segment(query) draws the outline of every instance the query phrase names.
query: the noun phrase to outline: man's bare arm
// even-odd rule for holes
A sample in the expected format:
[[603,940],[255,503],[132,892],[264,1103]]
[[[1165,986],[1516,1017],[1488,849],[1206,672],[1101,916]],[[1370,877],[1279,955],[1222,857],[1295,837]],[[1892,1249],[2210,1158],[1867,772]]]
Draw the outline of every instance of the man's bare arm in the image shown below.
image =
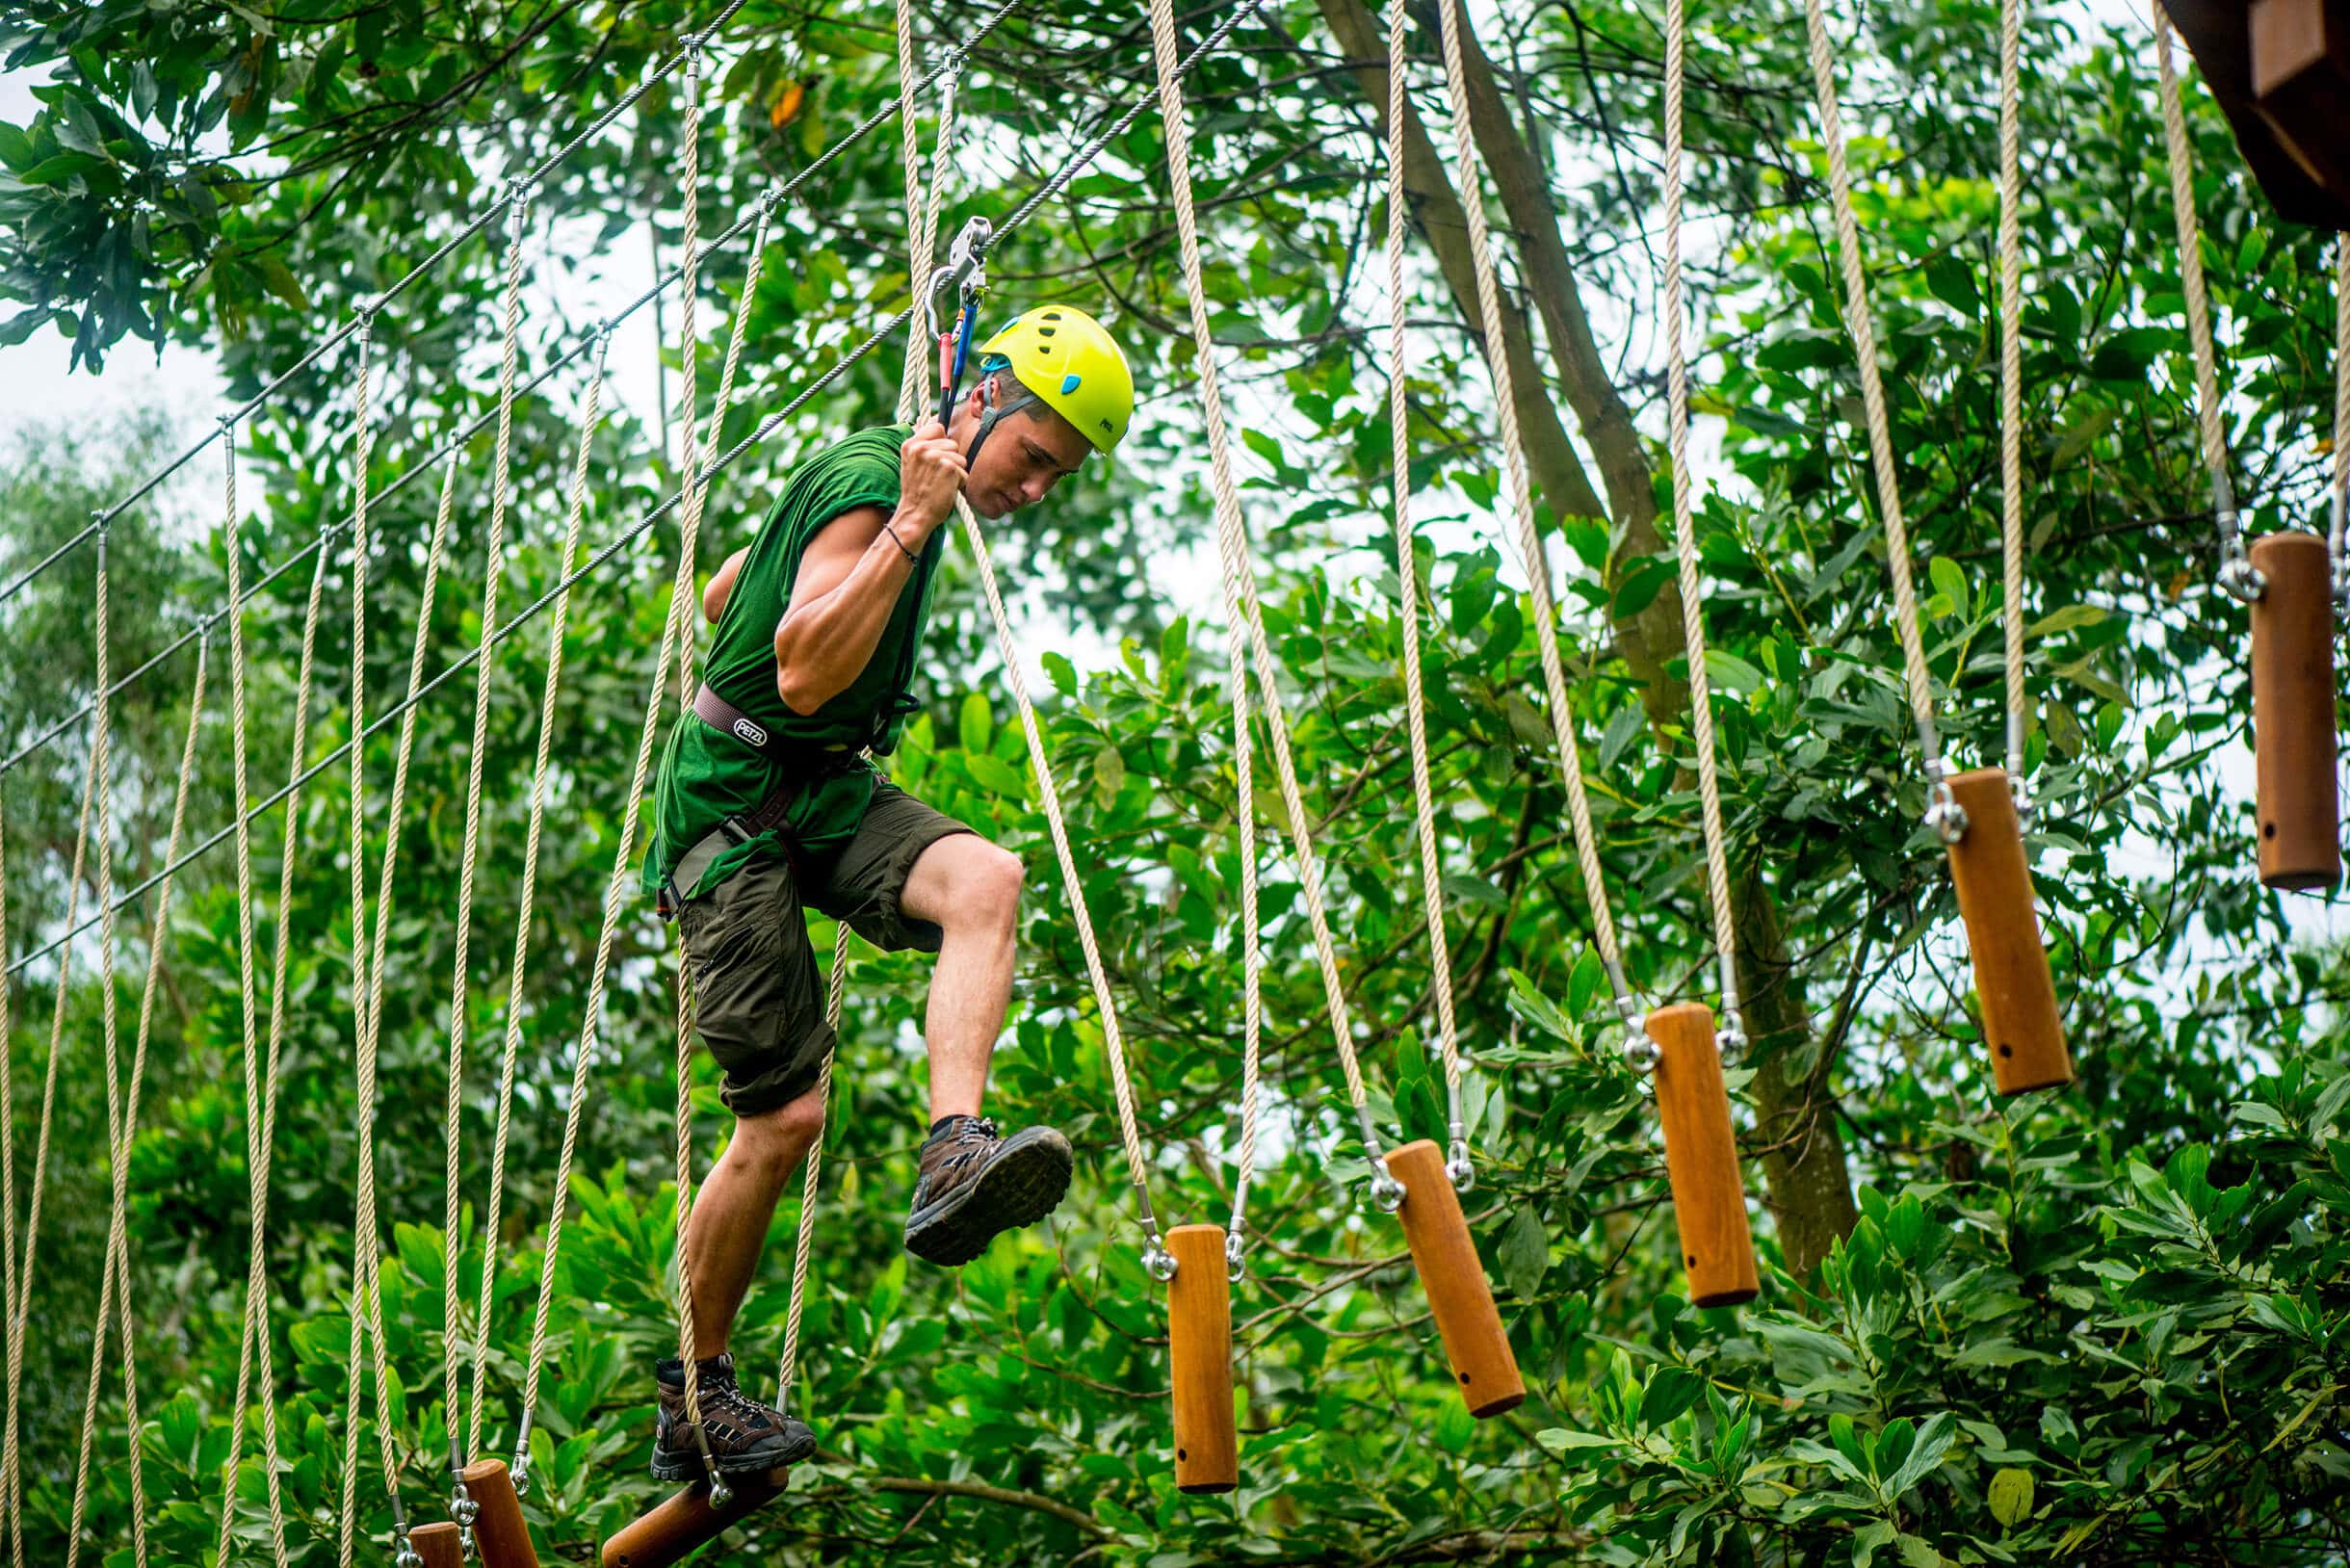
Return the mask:
[[747,549],[739,549],[727,558],[713,575],[703,592],[703,607],[706,620],[714,625],[719,620],[733,586],[747,555]]
[[793,713],[811,714],[849,686],[866,667],[915,563],[882,529],[887,514],[877,507],[863,507],[841,514],[822,526],[803,552],[791,603],[774,635],[778,693]]

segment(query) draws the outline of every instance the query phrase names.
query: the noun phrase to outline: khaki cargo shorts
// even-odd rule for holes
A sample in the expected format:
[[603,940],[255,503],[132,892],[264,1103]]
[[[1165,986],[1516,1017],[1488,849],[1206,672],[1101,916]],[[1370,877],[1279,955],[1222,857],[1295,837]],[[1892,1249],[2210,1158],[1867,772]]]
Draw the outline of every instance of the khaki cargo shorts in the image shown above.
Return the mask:
[[932,843],[974,829],[881,781],[854,836],[833,860],[822,887],[803,888],[787,859],[755,860],[679,909],[678,924],[694,995],[698,1033],[725,1073],[720,1097],[739,1118],[775,1110],[814,1088],[836,1037],[824,1015],[824,980],[809,941],[802,906],[810,904],[884,951],[938,952],[943,934],[938,925],[905,916],[900,902],[915,861]]

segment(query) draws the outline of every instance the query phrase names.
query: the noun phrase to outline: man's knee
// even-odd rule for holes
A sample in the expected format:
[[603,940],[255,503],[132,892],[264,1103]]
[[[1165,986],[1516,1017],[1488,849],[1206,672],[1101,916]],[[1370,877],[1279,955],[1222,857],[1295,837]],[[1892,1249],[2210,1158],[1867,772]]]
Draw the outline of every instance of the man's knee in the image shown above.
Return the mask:
[[967,912],[968,924],[1009,930],[1015,922],[1025,876],[1024,865],[1018,856],[997,846],[981,842],[961,879],[954,904]]
[[774,1109],[739,1117],[729,1152],[751,1163],[763,1175],[777,1182],[789,1176],[822,1134],[825,1113],[822,1097],[812,1089]]

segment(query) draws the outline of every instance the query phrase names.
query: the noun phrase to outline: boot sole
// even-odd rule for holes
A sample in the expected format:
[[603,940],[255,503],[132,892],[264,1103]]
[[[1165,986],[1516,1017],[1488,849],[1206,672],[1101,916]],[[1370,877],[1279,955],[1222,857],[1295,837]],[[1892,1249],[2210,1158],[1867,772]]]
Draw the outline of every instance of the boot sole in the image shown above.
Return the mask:
[[[812,1431],[802,1444],[788,1443],[777,1449],[717,1458],[716,1467],[719,1474],[727,1477],[762,1474],[802,1461],[815,1451],[817,1443]],[[666,1457],[657,1449],[650,1466],[655,1479],[670,1483],[704,1480],[705,1473],[698,1451],[690,1449],[681,1456]]]
[[1073,1174],[1073,1154],[1064,1137],[1050,1128],[1030,1128],[1009,1138],[990,1165],[959,1190],[916,1212],[907,1222],[904,1246],[915,1256],[940,1267],[958,1267],[977,1258],[1002,1231],[1032,1225],[1054,1211],[1066,1193]]

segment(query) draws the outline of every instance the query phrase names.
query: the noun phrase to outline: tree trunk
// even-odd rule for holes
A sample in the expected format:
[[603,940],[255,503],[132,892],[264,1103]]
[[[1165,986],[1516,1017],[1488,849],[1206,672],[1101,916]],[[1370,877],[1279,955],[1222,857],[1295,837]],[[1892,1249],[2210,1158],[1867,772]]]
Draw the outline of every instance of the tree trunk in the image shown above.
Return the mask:
[[[1605,512],[1534,363],[1524,308],[1506,294],[1501,301],[1502,330],[1518,413],[1536,491],[1556,516],[1608,516],[1622,528],[1619,555],[1657,555],[1670,548],[1658,533],[1654,476],[1640,433],[1599,355],[1542,168],[1508,114],[1490,62],[1464,25],[1463,50],[1475,135],[1500,195],[1545,327],[1561,385],[1601,469],[1611,506]],[[1749,868],[1733,896],[1745,1015],[1760,1068],[1754,1085],[1759,1129],[1772,1149],[1762,1160],[1772,1209],[1789,1267],[1806,1274],[1856,1219],[1840,1124],[1820,1111],[1814,1086],[1828,1076],[1804,1066],[1811,1029],[1801,978],[1793,973],[1771,892]],[[1462,204],[1420,118],[1406,106],[1403,174],[1414,222],[1433,250],[1457,308],[1473,324],[1480,316]],[[1678,586],[1669,585],[1644,612],[1614,624],[1618,646],[1640,686],[1642,706],[1658,737],[1684,722],[1687,691],[1666,666],[1684,651]],[[1319,1],[1383,133],[1388,104],[1385,34],[1361,0]]]

